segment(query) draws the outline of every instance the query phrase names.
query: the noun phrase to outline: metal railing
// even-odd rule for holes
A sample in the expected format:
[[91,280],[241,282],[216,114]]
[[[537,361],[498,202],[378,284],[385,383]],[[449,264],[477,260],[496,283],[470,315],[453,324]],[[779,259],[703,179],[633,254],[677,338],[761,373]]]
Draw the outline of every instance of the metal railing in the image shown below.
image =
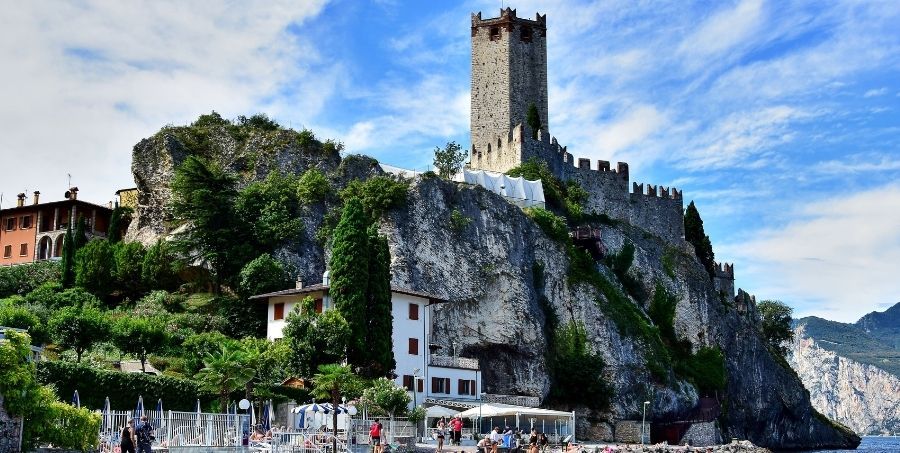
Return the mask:
[[479,370],[479,362],[477,359],[462,357],[458,357],[434,355],[430,355],[429,360],[429,364],[432,366],[457,368],[461,368],[475,370]]
[[497,403],[515,405],[529,407],[538,407],[540,404],[540,398],[533,396],[510,395],[490,394],[484,394],[483,401],[487,403]]

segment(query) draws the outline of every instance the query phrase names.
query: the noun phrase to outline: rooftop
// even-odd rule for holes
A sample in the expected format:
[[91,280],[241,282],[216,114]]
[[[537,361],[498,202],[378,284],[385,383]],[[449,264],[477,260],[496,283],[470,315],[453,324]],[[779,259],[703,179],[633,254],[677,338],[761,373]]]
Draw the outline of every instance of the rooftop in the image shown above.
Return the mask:
[[[330,285],[318,284],[313,285],[305,286],[301,288],[294,288],[256,295],[249,297],[254,300],[267,299],[271,297],[307,294],[322,291],[327,292]],[[445,298],[436,295],[391,285],[391,292],[402,294],[428,299],[434,303],[447,302]]]

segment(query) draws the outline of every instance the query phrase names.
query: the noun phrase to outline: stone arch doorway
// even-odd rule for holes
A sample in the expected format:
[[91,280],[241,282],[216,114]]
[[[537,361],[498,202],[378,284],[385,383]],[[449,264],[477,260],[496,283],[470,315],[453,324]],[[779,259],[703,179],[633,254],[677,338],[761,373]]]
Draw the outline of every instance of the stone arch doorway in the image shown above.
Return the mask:
[[43,236],[40,240],[38,244],[38,260],[45,260],[51,258],[53,249],[53,243],[52,239],[48,236]]
[[61,233],[54,241],[54,250],[53,257],[61,257],[62,249],[64,241],[65,235]]

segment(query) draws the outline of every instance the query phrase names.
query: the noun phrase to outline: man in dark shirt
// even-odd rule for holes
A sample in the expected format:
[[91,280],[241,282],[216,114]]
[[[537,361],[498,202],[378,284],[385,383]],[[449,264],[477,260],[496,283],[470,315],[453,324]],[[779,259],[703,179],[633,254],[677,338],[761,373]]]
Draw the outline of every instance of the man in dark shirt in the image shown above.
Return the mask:
[[152,435],[153,429],[152,425],[148,421],[147,416],[142,416],[138,424],[135,429],[135,433],[137,438],[137,453],[151,453],[151,446],[153,438]]

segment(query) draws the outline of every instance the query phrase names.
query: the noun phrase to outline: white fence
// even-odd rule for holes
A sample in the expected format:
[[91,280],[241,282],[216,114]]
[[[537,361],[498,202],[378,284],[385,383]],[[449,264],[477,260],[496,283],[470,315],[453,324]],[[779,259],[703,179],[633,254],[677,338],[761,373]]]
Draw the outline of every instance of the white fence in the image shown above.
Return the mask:
[[[158,448],[186,446],[220,447],[242,446],[250,434],[250,422],[249,415],[241,414],[226,414],[168,411],[145,411],[149,422],[154,428],[154,447]],[[106,413],[101,413],[101,430],[99,434],[101,452],[114,452],[121,443],[121,432],[129,420],[135,419],[131,411],[111,411]]]

